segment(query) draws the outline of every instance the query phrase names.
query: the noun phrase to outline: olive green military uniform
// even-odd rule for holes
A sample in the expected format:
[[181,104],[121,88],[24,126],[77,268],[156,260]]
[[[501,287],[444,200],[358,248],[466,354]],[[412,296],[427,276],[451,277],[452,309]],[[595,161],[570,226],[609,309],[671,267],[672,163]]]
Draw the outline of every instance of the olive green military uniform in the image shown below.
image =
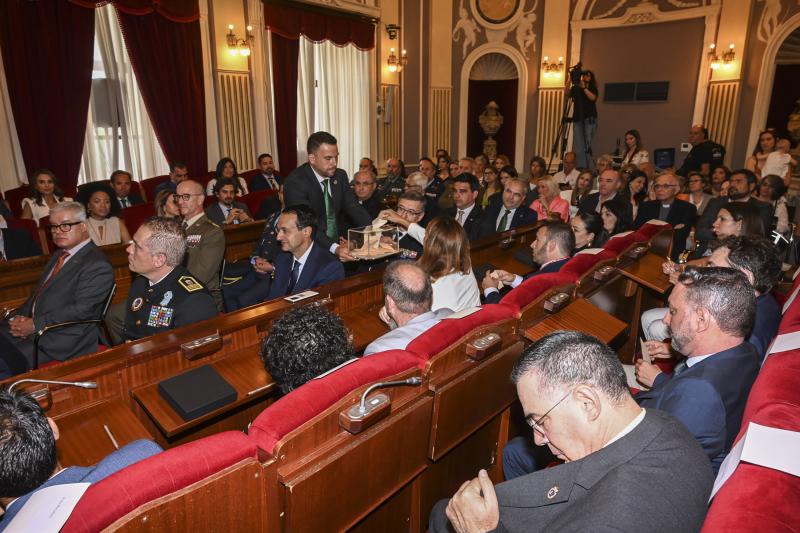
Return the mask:
[[183,264],[212,295],[219,311],[223,310],[222,297],[220,283],[220,271],[225,251],[225,237],[222,229],[203,214],[202,216],[186,229],[187,239],[187,251]]
[[216,304],[208,290],[182,266],[177,266],[164,279],[153,285],[143,276],[138,277],[132,282],[127,301],[123,340],[134,340],[217,316]]

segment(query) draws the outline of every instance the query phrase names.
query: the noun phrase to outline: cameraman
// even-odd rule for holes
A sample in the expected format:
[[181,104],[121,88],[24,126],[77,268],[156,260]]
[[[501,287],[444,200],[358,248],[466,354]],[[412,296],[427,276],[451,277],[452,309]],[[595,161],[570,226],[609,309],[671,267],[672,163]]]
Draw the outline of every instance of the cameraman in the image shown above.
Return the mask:
[[570,91],[570,95],[573,100],[573,150],[577,157],[577,168],[590,168],[591,162],[591,143],[597,127],[597,115],[596,102],[598,95],[597,85],[593,72],[588,70],[581,70],[582,64],[578,63],[570,71],[570,77],[572,84]]

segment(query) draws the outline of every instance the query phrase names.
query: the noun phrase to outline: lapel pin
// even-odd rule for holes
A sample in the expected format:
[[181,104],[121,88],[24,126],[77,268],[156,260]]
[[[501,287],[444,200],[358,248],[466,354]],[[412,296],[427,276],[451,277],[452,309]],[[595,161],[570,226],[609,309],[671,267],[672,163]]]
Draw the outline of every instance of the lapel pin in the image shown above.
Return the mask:
[[553,486],[548,490],[547,497],[548,499],[552,499],[558,494],[559,490],[558,486]]

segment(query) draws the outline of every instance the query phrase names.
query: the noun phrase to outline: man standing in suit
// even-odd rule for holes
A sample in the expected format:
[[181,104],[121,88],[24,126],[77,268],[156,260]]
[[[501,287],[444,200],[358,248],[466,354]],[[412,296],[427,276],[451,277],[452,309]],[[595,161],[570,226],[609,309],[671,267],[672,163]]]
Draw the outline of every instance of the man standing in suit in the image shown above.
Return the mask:
[[5,530],[33,494],[42,489],[53,486],[74,483],[95,483],[132,464],[161,452],[161,448],[152,441],[138,440],[124,446],[108,455],[95,466],[87,467],[75,466],[63,468],[57,458],[56,442],[59,437],[59,431],[55,421],[45,415],[35,399],[23,392],[2,390],[0,394],[0,466],[0,486],[4,488],[0,498],[0,505],[6,511],[0,520],[0,531]]
[[[617,196],[621,179],[618,170],[608,169],[601,173],[598,179],[598,192],[592,193],[584,197],[579,204],[580,211],[589,212],[594,211],[600,214],[602,203]],[[633,220],[632,209],[630,202],[626,202],[628,213],[626,219]]]
[[633,226],[636,231],[650,220],[657,219],[671,224],[674,230],[671,258],[677,262],[679,255],[686,249],[686,242],[696,217],[696,207],[690,203],[676,198],[680,188],[679,178],[672,174],[662,174],[656,178],[654,186],[656,199],[644,202],[640,206]]
[[380,195],[377,191],[377,184],[376,177],[370,170],[365,171],[359,171],[354,175],[353,184],[353,190],[358,202],[367,212],[372,219],[376,218],[382,207]]
[[[33,368],[34,350],[33,334],[47,326],[69,321],[91,320],[101,318],[105,303],[114,284],[114,274],[111,264],[102,252],[90,240],[86,220],[86,212],[82,204],[75,202],[64,202],[50,209],[50,230],[57,249],[51,256],[33,293],[8,321],[0,325],[0,350],[13,364],[10,374]],[[95,352],[98,345],[98,329],[96,324],[80,324],[55,329],[42,336],[39,345],[39,362],[60,361]]]
[[480,189],[479,183],[477,177],[471,174],[462,174],[454,178],[453,183],[453,193],[454,207],[445,211],[444,214],[453,217],[464,229],[469,239],[473,240],[478,238],[478,233],[483,213],[482,209],[475,203],[477,199]]
[[220,226],[251,222],[253,219],[246,204],[235,200],[236,188],[234,181],[230,178],[219,178],[213,188],[214,194],[218,198],[218,202],[211,205],[205,209],[205,213],[209,220]]
[[0,231],[0,262],[41,255],[41,250],[37,242],[31,238],[30,233],[24,230],[15,228],[2,228]]
[[664,318],[673,347],[688,358],[676,366],[671,380],[662,374],[656,377],[651,390],[638,393],[634,398],[643,407],[662,410],[673,415],[685,425],[701,445],[716,472],[729,452],[738,433],[747,398],[760,368],[759,358],[754,347],[745,340],[753,325],[756,305],[753,288],[743,273],[729,268],[711,267],[704,268],[688,267],[680,276],[669,298],[669,311]]
[[317,231],[317,217],[309,207],[304,205],[285,207],[277,223],[277,239],[281,245],[282,252],[277,258],[274,265],[275,277],[271,284],[268,299],[277,298],[306,290],[335,281],[344,279],[344,267],[337,257],[322,247],[314,238]]
[[370,225],[372,220],[364,207],[359,204],[351,188],[345,171],[337,168],[339,152],[336,138],[326,132],[316,132],[309,137],[307,144],[308,162],[295,169],[287,178],[284,186],[285,204],[291,206],[306,205],[316,214],[318,231],[316,238],[321,245],[342,260],[354,260],[346,246],[339,246],[340,232],[340,217],[346,215],[355,227]]
[[528,189],[526,182],[517,178],[513,178],[506,181],[502,197],[502,203],[490,204],[481,223],[479,231],[479,237],[484,237],[519,227],[534,224],[537,220],[537,214],[527,206],[523,205]]
[[522,276],[502,270],[487,271],[482,283],[484,291],[485,303],[497,303],[501,300],[500,291],[500,283],[512,289],[518,287],[523,281],[540,274],[558,272],[562,266],[568,262],[574,252],[575,244],[575,237],[570,225],[557,221],[546,221],[538,228],[535,239],[531,244],[533,260],[540,265],[540,269],[535,272]]
[[[511,373],[526,421],[530,425],[536,445],[546,445],[564,464],[519,477],[494,486],[485,470],[479,471],[477,478],[463,484],[453,498],[437,503],[430,516],[429,528],[432,533],[450,531],[450,526],[459,532],[472,531],[698,531],[702,525],[713,480],[712,472],[700,448],[683,426],[670,415],[654,410],[640,408],[630,396],[623,368],[615,352],[595,338],[583,333],[562,331],[549,334],[525,349]],[[646,502],[646,511],[631,502]]]
[[111,185],[115,193],[115,200],[121,210],[145,202],[139,195],[131,194],[131,190],[132,178],[131,174],[123,170],[116,170],[111,174],[110,179]]
[[253,177],[249,185],[249,191],[254,192],[260,190],[278,190],[283,180],[283,179],[274,172],[275,170],[273,158],[270,154],[264,153],[259,155],[257,160],[261,173]]

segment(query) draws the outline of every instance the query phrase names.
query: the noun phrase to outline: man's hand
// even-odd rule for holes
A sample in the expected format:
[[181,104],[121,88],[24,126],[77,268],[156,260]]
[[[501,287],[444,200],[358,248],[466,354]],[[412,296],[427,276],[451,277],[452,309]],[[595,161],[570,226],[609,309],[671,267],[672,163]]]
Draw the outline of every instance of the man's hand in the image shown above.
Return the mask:
[[16,337],[26,337],[34,333],[35,327],[32,318],[16,315],[9,322],[9,330],[12,335]]
[[659,341],[652,340],[644,342],[647,349],[648,353],[651,357],[659,359],[668,359],[672,357],[671,348],[670,343],[663,342]]
[[348,244],[346,239],[341,238],[340,242],[335,251],[335,254],[340,261],[344,262],[353,261],[357,258],[351,254],[348,248]]
[[491,272],[487,271],[482,282],[482,289],[485,290],[489,288],[493,288],[498,289],[500,285],[499,280],[491,276]]
[[493,271],[494,276],[505,284],[509,285],[513,282],[516,277],[516,275],[503,270],[498,269]]
[[256,272],[262,274],[267,274],[273,271],[274,267],[268,260],[258,257],[257,257],[253,266]]
[[383,305],[379,311],[379,317],[385,324],[389,325],[392,319],[389,316],[385,306],[384,307]]
[[248,215],[247,212],[242,209],[236,209],[237,213],[237,217],[240,223],[245,223],[253,221],[253,218]]
[[485,532],[493,530],[497,527],[499,520],[499,508],[494,487],[485,470],[481,469],[477,478],[463,484],[447,505],[446,514],[455,530],[459,533]]
[[384,219],[397,225],[399,225],[407,229],[411,224],[396,212],[390,209],[386,209],[379,212],[378,218]]
[[638,382],[647,387],[651,388],[657,375],[661,373],[660,369],[657,366],[647,362],[642,359],[638,359],[635,365],[635,375]]

